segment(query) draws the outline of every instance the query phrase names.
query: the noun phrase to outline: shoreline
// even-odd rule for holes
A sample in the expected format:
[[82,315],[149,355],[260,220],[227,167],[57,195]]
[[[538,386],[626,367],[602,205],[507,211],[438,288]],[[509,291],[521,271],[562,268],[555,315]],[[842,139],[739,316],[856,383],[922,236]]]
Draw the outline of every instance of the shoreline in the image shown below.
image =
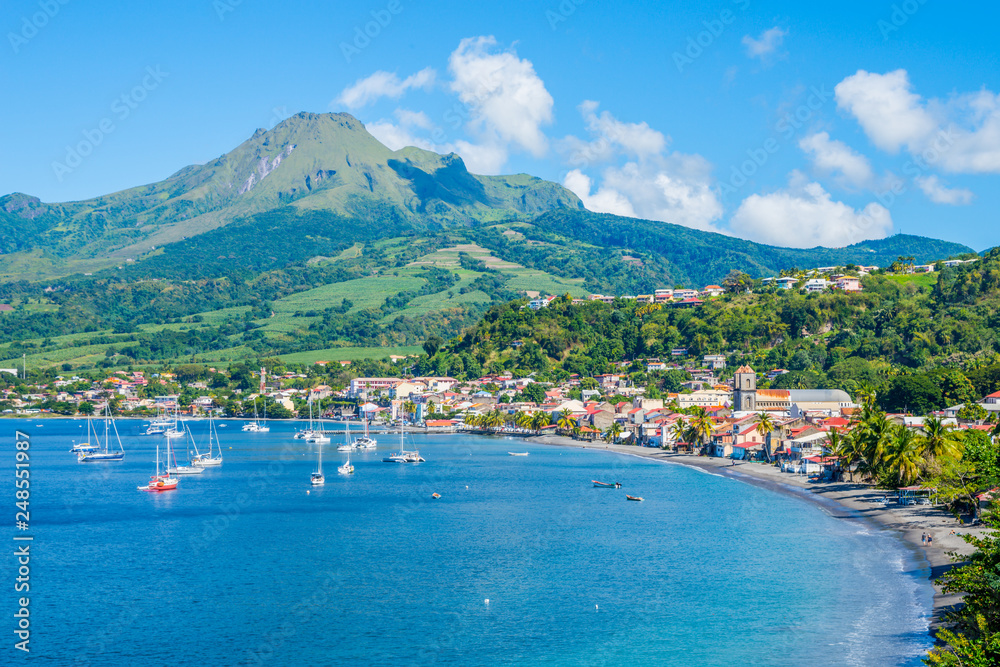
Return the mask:
[[[929,629],[932,639],[941,624],[941,615],[961,603],[961,595],[943,593],[935,580],[955,564],[947,552],[971,553],[972,547],[962,540],[958,533],[982,534],[986,528],[961,525],[955,518],[940,507],[915,505],[905,506],[883,505],[874,501],[885,493],[861,482],[832,482],[810,483],[805,476],[782,472],[773,466],[749,462],[738,462],[733,466],[730,459],[671,453],[660,449],[626,445],[612,445],[601,442],[586,443],[564,436],[543,435],[526,439],[540,444],[606,451],[693,467],[779,492],[790,494],[834,512],[834,518],[858,520],[880,530],[890,532],[907,547],[922,556],[934,591]],[[931,534],[934,540],[930,545],[921,542],[921,534]]]

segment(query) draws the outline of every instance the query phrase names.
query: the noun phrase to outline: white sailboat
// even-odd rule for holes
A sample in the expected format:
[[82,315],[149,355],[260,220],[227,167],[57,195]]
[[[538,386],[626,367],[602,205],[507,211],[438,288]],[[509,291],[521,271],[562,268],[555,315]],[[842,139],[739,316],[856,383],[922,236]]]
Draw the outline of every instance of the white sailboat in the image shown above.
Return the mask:
[[[204,468],[205,467],[221,466],[222,462],[222,448],[215,428],[214,419],[210,418],[209,423],[209,445],[207,454],[200,453],[195,445],[195,455],[191,460],[191,465]],[[219,452],[218,456],[213,456],[213,440],[218,446]]]
[[168,418],[164,412],[159,411],[156,417],[151,419],[143,435],[163,435],[172,425],[172,421]]
[[245,432],[253,432],[264,433],[269,432],[269,428],[266,424],[266,398],[265,396],[264,407],[264,415],[263,420],[259,419],[257,412],[256,399],[254,399],[254,413],[255,411],[254,421],[245,423],[241,429]]
[[402,423],[400,423],[400,449],[398,453],[391,454],[383,459],[383,462],[404,463],[412,463],[423,462],[426,460],[420,456],[419,451],[415,450],[405,450],[404,445],[404,432]]
[[325,478],[322,469],[322,444],[317,444],[318,456],[318,462],[317,471],[311,474],[311,484],[315,486],[325,484]]
[[375,449],[377,445],[377,441],[369,436],[368,429],[368,419],[365,417],[363,412],[359,412],[362,416],[364,427],[364,433],[363,437],[356,439],[353,444],[356,449]]
[[180,427],[178,410],[176,407],[174,417],[167,429],[162,432],[168,439],[173,438],[179,438],[184,436],[184,430]]
[[353,474],[355,470],[350,460],[350,449],[351,449],[349,437],[349,431],[345,431],[345,438],[348,449],[347,461],[342,465],[338,467],[338,473],[346,475]]
[[306,429],[297,431],[292,438],[296,439],[307,439],[314,434],[314,427],[312,405],[312,393],[310,393],[307,401],[309,409],[309,427]]
[[311,433],[306,439],[307,443],[314,444],[326,444],[330,443],[330,438],[324,434],[324,425],[322,413],[322,407],[320,402],[319,411],[318,428]]
[[[121,461],[124,457],[124,452],[115,422],[110,411],[110,405],[106,405],[103,417],[104,427],[104,440],[102,441],[93,425],[93,419],[88,417],[88,442],[92,433],[97,444],[90,447],[90,442],[74,447],[79,462]],[[110,450],[110,436],[113,431],[118,445],[118,450]]]
[[350,460],[350,454],[348,453],[347,459],[345,463],[338,467],[338,473],[345,475],[353,474],[356,471]]
[[[176,457],[176,451],[173,452],[173,466],[170,465],[171,461],[171,447],[170,440],[168,437],[167,444],[167,466],[166,471],[168,475],[181,475],[204,474],[204,468],[191,465],[183,466],[177,464]],[[185,425],[185,431],[191,444],[194,445],[194,440],[189,428]]]

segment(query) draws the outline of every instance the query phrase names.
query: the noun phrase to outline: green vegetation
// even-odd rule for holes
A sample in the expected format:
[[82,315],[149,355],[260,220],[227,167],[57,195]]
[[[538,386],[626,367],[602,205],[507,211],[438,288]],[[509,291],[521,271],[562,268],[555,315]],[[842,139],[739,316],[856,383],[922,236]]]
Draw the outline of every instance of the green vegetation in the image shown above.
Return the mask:
[[[662,307],[619,298],[612,304],[590,302],[576,305],[562,297],[539,311],[527,309],[523,300],[492,306],[481,322],[417,365],[420,372],[450,374],[509,371],[522,376],[531,373],[578,373],[586,376],[613,370],[615,362],[654,357],[669,358],[674,348],[686,348],[689,355],[726,354],[732,364],[750,364],[762,374],[775,367],[791,370],[773,381],[772,388],[842,388],[854,394],[864,385],[878,388],[883,409],[896,412],[910,411],[918,414],[972,401],[1000,388],[1000,250],[993,250],[982,261],[938,272],[932,289],[924,289],[877,274],[864,279],[864,292],[800,294],[790,289],[729,294],[697,308]],[[642,364],[634,364],[630,371],[644,370]]]
[[[855,263],[887,265],[900,255],[923,262],[970,252],[965,246],[903,235],[839,250],[774,248],[673,225],[586,212],[572,192],[529,176],[480,176],[469,174],[460,158],[409,148],[393,152],[374,139],[355,118],[345,114],[297,114],[267,132],[260,130],[232,151],[207,164],[186,167],[164,181],[81,202],[48,205],[21,193],[0,197],[0,248],[6,262],[0,285],[0,302],[15,305],[0,327],[0,356],[12,359],[28,354],[31,363],[79,366],[169,362],[197,356],[222,361],[241,353],[250,356],[289,354],[341,346],[368,347],[412,346],[435,334],[449,339],[474,323],[491,306],[534,292],[569,295],[650,293],[654,288],[719,283],[732,268],[754,278],[795,267]],[[897,288],[924,292],[931,286],[911,280]],[[688,335],[662,335],[662,343]]]

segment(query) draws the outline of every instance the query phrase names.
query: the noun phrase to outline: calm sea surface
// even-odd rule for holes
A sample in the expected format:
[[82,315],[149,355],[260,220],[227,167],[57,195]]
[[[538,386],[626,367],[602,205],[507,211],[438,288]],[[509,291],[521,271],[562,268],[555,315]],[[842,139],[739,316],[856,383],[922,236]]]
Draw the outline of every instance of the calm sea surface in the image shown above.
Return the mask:
[[[290,435],[299,424],[271,422],[270,434],[241,433],[239,421],[220,428],[224,465],[196,477],[182,477],[177,491],[149,495],[136,489],[153,471],[154,449],[164,438],[139,436],[140,421],[118,422],[127,455],[123,463],[81,464],[66,450],[86,432],[82,421],[0,421],[8,527],[13,524],[14,428],[31,433],[32,658],[37,664],[377,665],[916,665],[931,643],[926,633],[932,595],[925,568],[904,545],[857,522],[838,519],[800,499],[689,468],[600,452],[531,445],[515,439],[442,436],[412,438],[428,461],[417,465],[385,464],[380,458],[398,447],[398,436],[379,436],[378,451],[352,454],[356,475],[337,476],[337,437],[324,453],[325,487],[309,487],[316,451]],[[4,655],[14,655],[11,616],[6,614]],[[4,581],[13,582],[15,564],[10,557],[2,559]],[[591,479],[622,482],[622,490],[593,488]],[[207,421],[189,422],[197,440],[205,442]],[[5,583],[4,608],[13,611],[14,595]],[[645,497],[642,503],[626,502],[625,493]],[[529,451],[528,457],[509,457],[507,451]]]

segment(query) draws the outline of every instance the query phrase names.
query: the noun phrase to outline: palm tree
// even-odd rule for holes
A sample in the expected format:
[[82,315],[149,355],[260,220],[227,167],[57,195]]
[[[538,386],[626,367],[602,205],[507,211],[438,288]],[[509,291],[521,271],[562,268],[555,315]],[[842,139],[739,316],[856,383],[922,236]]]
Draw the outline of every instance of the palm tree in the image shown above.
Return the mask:
[[856,444],[856,450],[861,462],[863,470],[869,478],[877,478],[885,463],[885,457],[893,425],[881,411],[874,409],[863,411],[863,416],[852,434]]
[[621,435],[624,430],[622,426],[619,422],[615,421],[609,427],[604,434],[606,439],[610,439],[613,444],[617,444],[619,436]]
[[853,481],[853,464],[855,460],[856,453],[854,449],[853,440],[848,436],[841,436],[840,432],[834,426],[831,430],[828,436],[828,450],[831,456],[837,457],[842,470],[846,470],[849,472],[851,481]]
[[863,383],[858,387],[857,396],[864,411],[874,409],[877,397],[877,394],[875,390],[870,384]]
[[526,412],[519,410],[514,414],[514,422],[520,429],[527,429],[531,428],[532,421],[532,417]]
[[711,418],[703,407],[695,406],[692,410],[693,414],[689,423],[694,436],[702,447],[706,445],[712,434],[714,429],[714,424]]
[[886,464],[892,476],[897,487],[904,487],[916,480],[919,475],[921,458],[921,439],[911,430],[904,425],[894,425],[886,455]]
[[427,405],[427,410],[428,414],[434,414],[436,411],[436,406],[434,402],[433,401],[429,401]]
[[562,410],[557,421],[557,426],[564,431],[570,431],[576,424],[576,420],[568,410]]
[[943,457],[957,458],[961,453],[959,444],[949,425],[945,424],[942,418],[931,416],[925,418],[922,428],[924,434],[923,453],[927,458],[936,459]]
[[532,426],[536,432],[540,432],[543,427],[548,425],[551,421],[551,416],[547,413],[543,411],[536,411],[532,416]]
[[403,407],[404,413],[410,415],[412,422],[412,417],[415,413],[416,409],[416,406],[414,402],[410,400],[404,401]]
[[776,426],[770,413],[764,412],[757,413],[757,422],[755,428],[756,433],[763,437],[766,444],[767,455],[770,457],[771,451],[770,443],[771,439],[771,433],[775,430]]
[[505,419],[506,415],[502,411],[497,408],[489,412],[489,416],[490,426],[496,430],[498,430],[504,426],[506,420]]
[[680,416],[671,428],[671,436],[673,437],[675,449],[678,442],[684,441],[688,430],[688,426],[684,418]]

